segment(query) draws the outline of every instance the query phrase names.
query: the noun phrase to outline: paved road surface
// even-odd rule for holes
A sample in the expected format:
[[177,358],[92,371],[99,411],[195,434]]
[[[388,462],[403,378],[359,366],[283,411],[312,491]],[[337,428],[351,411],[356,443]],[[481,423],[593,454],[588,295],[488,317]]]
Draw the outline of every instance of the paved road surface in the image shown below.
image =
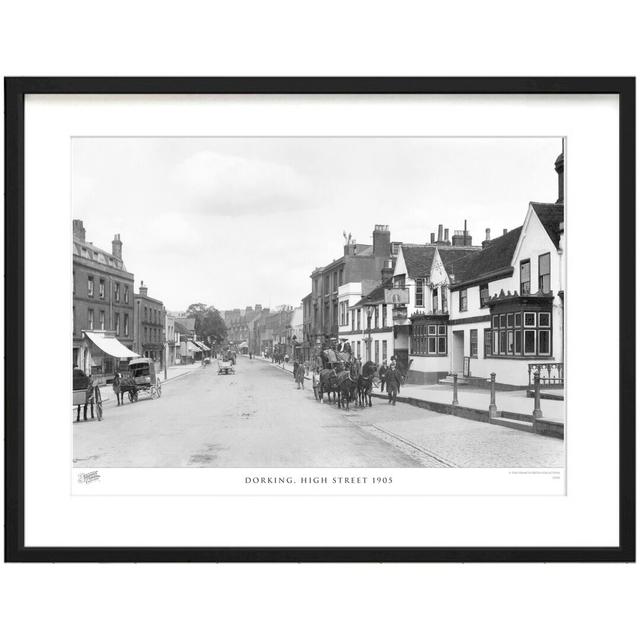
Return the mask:
[[492,467],[563,466],[563,441],[436,413],[403,404],[392,407],[383,400],[374,399],[374,407],[347,411],[314,400],[311,389],[297,390],[291,375],[263,361],[240,358],[236,375],[218,375],[215,364],[163,385],[162,398],[117,406],[115,402],[106,403],[104,421],[74,423],[74,464],[79,467],[412,467],[488,466]]

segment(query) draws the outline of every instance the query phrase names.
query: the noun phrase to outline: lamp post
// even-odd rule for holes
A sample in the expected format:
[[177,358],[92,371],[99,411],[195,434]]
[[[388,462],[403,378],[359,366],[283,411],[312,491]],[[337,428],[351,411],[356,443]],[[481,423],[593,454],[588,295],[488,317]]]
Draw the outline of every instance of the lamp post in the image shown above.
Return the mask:
[[367,344],[367,361],[372,361],[371,346],[372,339],[371,334],[371,320],[375,310],[375,306],[371,304],[366,305],[367,323],[367,336],[366,340]]

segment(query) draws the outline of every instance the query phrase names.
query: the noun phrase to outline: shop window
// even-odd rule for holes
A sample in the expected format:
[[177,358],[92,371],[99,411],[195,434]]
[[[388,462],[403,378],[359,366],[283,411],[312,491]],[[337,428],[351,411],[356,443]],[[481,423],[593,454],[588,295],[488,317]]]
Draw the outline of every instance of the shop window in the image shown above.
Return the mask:
[[514,325],[516,328],[521,327],[522,316],[520,312],[514,314]]
[[535,327],[536,325],[536,314],[533,312],[525,312],[524,315],[524,326],[527,327]]
[[490,357],[492,349],[492,344],[491,329],[484,329],[484,353],[485,357]]
[[512,331],[507,331],[507,354],[513,354],[514,352],[514,332]]
[[492,318],[492,328],[497,329],[499,326],[499,315],[493,315]]
[[499,318],[499,325],[501,329],[506,327],[506,316],[505,314],[501,314]]
[[387,358],[387,342],[385,339],[382,343],[382,358],[384,362]]
[[538,262],[538,289],[544,293],[550,293],[550,253],[539,255]]
[[514,314],[510,313],[508,314],[507,315],[507,328],[512,328],[513,326],[513,318]]
[[474,358],[478,358],[478,330],[473,328],[470,332],[470,357]]
[[446,344],[446,337],[439,337],[438,340],[438,354],[441,355],[446,355],[447,351]]
[[522,353],[522,332],[520,331],[516,331],[515,334],[515,343],[514,354],[519,355]]
[[520,295],[526,295],[530,294],[530,272],[531,274],[530,265],[530,261],[529,259],[521,261],[520,266]]

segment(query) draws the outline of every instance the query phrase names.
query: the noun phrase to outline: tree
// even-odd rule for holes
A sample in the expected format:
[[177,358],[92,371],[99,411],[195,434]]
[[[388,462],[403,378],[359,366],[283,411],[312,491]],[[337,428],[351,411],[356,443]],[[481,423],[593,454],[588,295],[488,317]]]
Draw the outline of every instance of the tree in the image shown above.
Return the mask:
[[227,331],[225,322],[216,308],[202,303],[193,303],[186,309],[186,316],[195,319],[195,333],[199,338],[206,339],[210,342],[214,340],[218,342],[223,341],[226,337]]

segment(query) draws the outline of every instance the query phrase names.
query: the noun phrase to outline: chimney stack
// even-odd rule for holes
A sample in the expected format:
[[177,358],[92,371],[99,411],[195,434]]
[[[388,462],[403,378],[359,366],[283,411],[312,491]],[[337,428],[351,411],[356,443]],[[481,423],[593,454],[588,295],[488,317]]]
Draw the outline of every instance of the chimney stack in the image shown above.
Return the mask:
[[558,174],[558,198],[555,204],[564,204],[564,151],[558,157],[555,162],[555,169]]
[[139,295],[143,296],[147,296],[148,294],[148,288],[145,286],[143,281],[142,280],[139,289]]
[[374,257],[389,257],[391,254],[390,230],[388,225],[375,225],[373,233],[373,253]]
[[87,242],[86,241],[85,229],[83,225],[83,221],[79,219],[73,219],[73,237],[83,242]]
[[435,244],[435,232],[432,232],[430,238],[430,240],[431,244]]
[[485,241],[488,242],[490,241],[490,228],[486,228],[485,232],[486,234],[486,236]]
[[507,228],[503,228],[503,236],[507,234],[508,230]]
[[438,226],[438,243],[441,243],[443,239],[443,226],[444,225],[440,224]]
[[112,255],[121,261],[122,258],[122,242],[120,239],[120,234],[115,234],[112,243]]
[[444,239],[445,243],[448,243],[449,241],[449,230],[448,228],[444,230]]

